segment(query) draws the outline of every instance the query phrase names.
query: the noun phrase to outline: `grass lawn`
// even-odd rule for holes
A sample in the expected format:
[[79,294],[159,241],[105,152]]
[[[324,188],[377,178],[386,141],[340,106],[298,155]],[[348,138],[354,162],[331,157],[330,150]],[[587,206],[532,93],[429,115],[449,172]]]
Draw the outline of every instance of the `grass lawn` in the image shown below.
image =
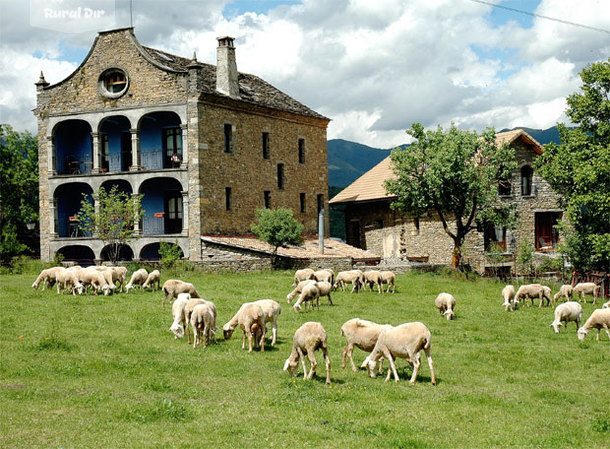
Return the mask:
[[[176,340],[168,330],[172,322],[171,307],[161,308],[161,292],[139,292],[109,296],[58,296],[54,290],[34,291],[30,287],[36,275],[0,275],[0,447],[4,448],[277,447],[365,448],[499,447],[610,448],[610,342],[604,332],[597,343],[594,331],[582,342],[577,340],[574,322],[558,335],[551,330],[552,308],[525,307],[505,314],[500,293],[504,284],[495,281],[428,274],[399,275],[396,294],[333,292],[334,307],[323,301],[320,310],[294,313],[284,299],[291,290],[292,272],[283,271],[251,274],[214,274],[190,273],[183,278],[194,283],[203,297],[216,303],[219,327],[229,320],[243,302],[272,297],[282,305],[278,344],[262,353],[242,351],[240,330],[227,342],[218,331],[218,343],[196,351],[183,340]],[[341,324],[353,316],[395,325],[410,321],[422,321],[432,333],[432,352],[438,385],[432,387],[424,354],[419,379],[412,387],[408,382],[411,370],[403,360],[398,360],[400,382],[384,382],[385,375],[371,380],[363,370],[357,373],[341,368],[341,352],[345,341],[340,335]],[[327,331],[331,362],[331,387],[326,387],[323,357],[317,352],[318,375],[312,382],[290,376],[281,369],[291,350],[293,332],[305,321],[320,321]],[[456,296],[456,320],[447,322],[434,307],[434,297],[444,290]],[[355,348],[354,361],[360,363],[366,354]],[[584,319],[598,306],[584,305]]]

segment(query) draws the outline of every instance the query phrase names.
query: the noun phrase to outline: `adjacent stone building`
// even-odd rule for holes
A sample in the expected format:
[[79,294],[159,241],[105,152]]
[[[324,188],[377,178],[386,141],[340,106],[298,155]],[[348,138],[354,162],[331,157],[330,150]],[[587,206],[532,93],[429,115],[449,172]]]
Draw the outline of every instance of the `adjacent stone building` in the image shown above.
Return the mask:
[[327,163],[326,130],[329,120],[255,76],[238,72],[233,37],[218,38],[217,66],[206,64],[140,45],[131,27],[99,33],[84,61],[71,75],[57,84],[49,85],[42,74],[36,85],[40,176],[41,259],[50,261],[58,252],[68,259],[106,259],[106,253],[102,242],[94,236],[83,235],[75,221],[83,195],[91,196],[103,186],[107,191],[114,186],[133,196],[141,196],[145,216],[135,228],[140,237],[121,250],[123,259],[156,259],[160,241],[178,242],[185,256],[192,260],[201,260],[201,235],[248,234],[257,208],[282,206],[291,208],[308,233],[316,233],[319,211],[327,206]]
[[[498,201],[516,204],[518,220],[514,230],[481,223],[478,229],[469,233],[464,244],[464,260],[480,273],[491,267],[509,270],[514,266],[517,249],[522,241],[529,241],[540,254],[549,254],[555,251],[559,237],[554,227],[562,218],[563,214],[557,203],[557,196],[546,182],[533,171],[533,160],[544,151],[542,146],[522,129],[497,134],[497,144],[506,142],[514,148],[518,167],[512,176],[511,182],[500,187]],[[388,194],[383,187],[383,181],[394,177],[391,167],[391,161],[388,157],[334,197],[330,202],[331,206],[344,208],[345,212],[347,243],[377,253],[388,259],[397,258],[414,261],[426,261],[433,264],[451,264],[453,241],[444,231],[441,222],[433,211],[421,218],[412,217],[390,209],[390,205],[395,197]],[[503,248],[502,261],[491,262],[485,254],[492,242]]]

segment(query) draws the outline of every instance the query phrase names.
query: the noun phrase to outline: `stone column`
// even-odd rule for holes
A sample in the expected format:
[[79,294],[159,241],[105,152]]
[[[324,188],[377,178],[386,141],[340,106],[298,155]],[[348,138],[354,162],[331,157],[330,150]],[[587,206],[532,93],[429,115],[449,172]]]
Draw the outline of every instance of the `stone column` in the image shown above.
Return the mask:
[[187,124],[183,124],[181,125],[182,135],[182,155],[181,168],[185,168],[187,167],[188,159],[188,126]]
[[183,221],[181,234],[186,235],[188,235],[188,229],[189,205],[189,201],[188,190],[181,192],[182,196],[182,202],[183,208],[182,219]]
[[[134,234],[135,236],[139,236],[141,235],[140,222],[139,220],[134,220]],[[134,202],[138,200],[140,196],[140,194],[138,193],[133,193],[132,192],[131,197]]]
[[49,177],[53,176],[57,174],[55,159],[55,151],[56,151],[52,136],[47,136],[47,159],[48,175]]
[[140,163],[139,152],[139,138],[137,129],[130,129],[131,134],[132,150],[132,164],[129,168],[129,171],[137,171],[141,169]]
[[93,164],[92,168],[91,173],[101,173],[100,166],[100,138],[99,140],[100,135],[96,132],[92,132],[93,152]]

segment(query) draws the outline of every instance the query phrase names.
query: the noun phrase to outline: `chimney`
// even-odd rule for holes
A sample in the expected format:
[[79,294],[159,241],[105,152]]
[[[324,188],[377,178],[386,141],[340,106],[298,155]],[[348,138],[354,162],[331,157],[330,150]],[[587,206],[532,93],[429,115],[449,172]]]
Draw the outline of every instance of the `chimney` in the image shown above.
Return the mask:
[[216,77],[216,90],[221,93],[229,96],[233,98],[239,98],[239,92],[238,75],[235,55],[234,38],[228,36],[218,37]]

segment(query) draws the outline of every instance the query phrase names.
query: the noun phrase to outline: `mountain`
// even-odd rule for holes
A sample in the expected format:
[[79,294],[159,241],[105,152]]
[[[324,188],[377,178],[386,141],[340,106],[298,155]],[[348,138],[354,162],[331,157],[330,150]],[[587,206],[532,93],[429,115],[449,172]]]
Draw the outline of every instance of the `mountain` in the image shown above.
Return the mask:
[[498,132],[511,131],[517,129],[522,129],[543,145],[552,142],[559,144],[560,142],[560,138],[558,128],[555,126],[544,130],[540,129],[535,129],[523,127],[518,127],[510,129],[504,129]]

